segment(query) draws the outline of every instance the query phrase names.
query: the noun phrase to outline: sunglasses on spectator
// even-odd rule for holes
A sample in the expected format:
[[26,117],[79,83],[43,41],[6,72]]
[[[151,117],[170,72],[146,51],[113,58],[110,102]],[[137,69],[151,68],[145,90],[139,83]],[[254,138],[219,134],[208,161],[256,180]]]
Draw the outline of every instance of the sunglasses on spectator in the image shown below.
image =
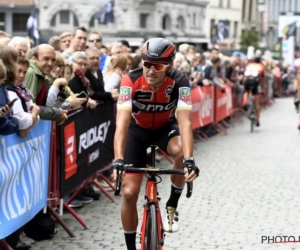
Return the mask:
[[88,41],[92,43],[97,42],[102,42],[102,39],[89,39]]
[[166,64],[153,63],[149,62],[143,60],[143,66],[148,69],[151,70],[152,68],[153,67],[156,72],[161,72],[166,70],[169,65],[169,64],[164,65]]

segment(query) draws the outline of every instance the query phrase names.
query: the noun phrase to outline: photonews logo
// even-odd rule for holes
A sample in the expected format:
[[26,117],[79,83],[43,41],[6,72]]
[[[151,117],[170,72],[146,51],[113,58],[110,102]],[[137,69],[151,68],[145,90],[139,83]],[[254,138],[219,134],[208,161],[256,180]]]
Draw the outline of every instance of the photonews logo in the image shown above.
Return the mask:
[[262,236],[261,239],[261,243],[274,244],[295,243],[300,243],[300,236]]

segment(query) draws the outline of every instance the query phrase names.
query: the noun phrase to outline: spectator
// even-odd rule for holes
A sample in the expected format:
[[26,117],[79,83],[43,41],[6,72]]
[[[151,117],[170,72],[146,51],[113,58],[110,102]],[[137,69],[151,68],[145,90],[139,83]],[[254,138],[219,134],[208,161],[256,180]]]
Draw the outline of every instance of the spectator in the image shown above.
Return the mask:
[[61,54],[65,57],[64,58],[68,59],[72,54],[78,51],[85,51],[86,47],[87,37],[87,29],[86,31],[85,27],[77,27],[75,31],[70,45],[68,49],[64,50],[65,51]]
[[182,53],[178,52],[177,52],[175,56],[175,58],[173,62],[173,68],[178,69],[179,69],[180,66],[185,59],[184,55]]
[[22,53],[23,56],[25,56],[29,50],[30,48],[30,43],[28,39],[22,37],[16,36],[17,37],[13,37],[11,41],[7,45],[13,48]]
[[133,60],[132,56],[128,53],[123,54],[126,56],[127,60],[127,66],[125,70],[123,72],[124,75],[128,73],[130,71],[131,71],[133,64]]
[[78,94],[74,94],[68,86],[68,81],[64,78],[63,77],[63,71],[65,66],[65,62],[60,52],[56,52],[56,58],[55,65],[49,76],[49,77],[52,82],[52,84],[50,88],[48,93],[46,106],[50,107],[53,106],[58,108],[67,109],[75,109],[81,107],[81,105],[87,101],[87,98],[77,98]]
[[65,63],[65,65],[62,75],[66,80],[69,84],[70,79],[71,80],[73,73],[72,64],[68,62],[70,61],[66,60],[64,61]]
[[0,30],[0,46],[7,46],[11,39],[11,36],[7,33],[3,31]]
[[113,89],[109,92],[105,92],[102,72],[99,70],[100,58],[99,54],[99,50],[95,48],[88,48],[86,52],[88,59],[89,67],[85,74],[85,75],[91,83],[91,87],[94,92],[94,94],[93,98],[96,100],[103,101],[112,101],[112,100],[116,101],[118,98],[119,94],[117,89]]
[[0,135],[7,135],[11,134],[16,133],[19,131],[19,123],[17,118],[12,116],[11,111],[10,113],[11,109],[8,105],[10,102],[7,91],[3,85],[4,82],[7,76],[6,71],[6,69],[1,59],[0,60]]
[[40,115],[41,119],[54,120],[59,122],[63,122],[67,117],[65,112],[55,108],[49,107],[45,107],[48,91],[50,86],[49,77],[48,77],[53,68],[55,64],[55,52],[52,46],[46,44],[42,44],[32,49],[32,60],[31,62],[25,78],[24,85],[32,92],[33,96],[33,102],[40,106]]
[[71,32],[64,32],[59,36],[60,42],[60,51],[63,52],[69,48],[73,37]]
[[112,89],[114,89],[119,88],[122,76],[123,76],[123,71],[126,69],[127,65],[127,59],[124,55],[120,54],[120,55],[115,56],[109,69],[107,73],[106,73],[104,77],[105,91],[109,91]]
[[19,121],[19,135],[23,137],[29,136],[28,135],[29,130],[35,126],[39,119],[39,114],[40,110],[38,106],[34,105],[33,100],[32,102],[33,96],[31,91],[26,88],[23,83],[27,69],[29,65],[29,61],[20,55],[18,58],[18,53],[14,48],[6,47],[2,50],[0,50],[1,56],[8,72],[6,80],[5,85],[4,85],[8,93],[10,100],[18,99],[17,100],[12,108],[13,114],[17,116]]
[[89,97],[87,103],[87,107],[90,107],[91,109],[95,108],[97,104],[95,100],[94,99],[94,91],[92,90],[90,82],[85,76],[88,66],[88,60],[87,56],[85,52],[76,52],[69,58],[72,63],[73,61],[73,70],[74,74],[73,78],[69,81],[69,86],[74,93],[81,93],[83,90],[87,95]]
[[62,51],[60,49],[60,37],[58,36],[54,36],[50,38],[48,42],[48,44],[52,46],[55,50],[56,51],[60,51],[58,52]]

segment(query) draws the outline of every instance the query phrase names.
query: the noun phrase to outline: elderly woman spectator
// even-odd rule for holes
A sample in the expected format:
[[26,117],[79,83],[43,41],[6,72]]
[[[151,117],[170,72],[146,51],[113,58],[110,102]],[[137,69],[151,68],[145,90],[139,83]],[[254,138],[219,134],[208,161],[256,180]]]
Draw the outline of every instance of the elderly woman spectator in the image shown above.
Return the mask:
[[63,109],[71,109],[71,108],[75,109],[81,107],[81,105],[87,101],[87,98],[77,98],[78,94],[74,94],[70,88],[68,86],[68,80],[63,77],[63,73],[65,66],[65,61],[60,52],[56,52],[56,61],[53,69],[50,73],[49,77],[52,82],[51,86],[48,93],[47,99],[46,106],[50,107],[53,106],[58,108],[60,107]]
[[30,44],[29,40],[23,37],[17,36],[16,36],[11,39],[12,40],[8,43],[8,47],[9,46],[13,48],[22,53],[23,56],[25,56],[29,50],[30,48]]
[[183,54],[179,52],[177,52],[175,56],[175,58],[173,62],[173,68],[178,69],[179,69],[180,65],[184,62],[182,61],[185,61],[185,58]]
[[[8,93],[10,101],[11,100],[17,99],[12,108],[13,114],[17,116],[19,121],[19,132],[21,136],[26,136],[31,128],[37,123],[39,119],[38,115],[40,110],[38,106],[34,105],[32,101],[33,95],[23,84],[23,82],[19,82],[22,78],[18,76],[18,71],[22,75],[24,75],[24,72],[19,71],[17,61],[19,60],[24,63],[24,58],[19,59],[18,55],[18,51],[8,46],[0,47],[0,56],[5,66],[6,66],[7,74],[6,80],[4,85]],[[27,69],[30,63],[27,60]],[[22,80],[24,81],[25,75]],[[31,113],[28,112],[31,111]]]
[[91,109],[95,108],[97,104],[94,98],[93,99],[94,93],[94,92],[91,87],[90,81],[85,77],[86,72],[88,68],[88,58],[86,53],[82,51],[78,51],[74,53],[73,53],[69,59],[70,63],[71,61],[73,65],[73,70],[74,74],[72,79],[70,80],[69,85],[70,89],[75,93],[79,93],[84,92],[88,98],[87,105],[87,107],[90,107]]

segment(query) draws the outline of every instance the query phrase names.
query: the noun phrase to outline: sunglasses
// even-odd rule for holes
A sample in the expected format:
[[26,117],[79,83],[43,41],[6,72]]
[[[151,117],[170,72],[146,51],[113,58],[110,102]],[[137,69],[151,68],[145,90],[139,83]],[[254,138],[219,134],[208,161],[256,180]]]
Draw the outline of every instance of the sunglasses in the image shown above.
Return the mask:
[[156,72],[161,72],[166,70],[169,65],[169,64],[164,65],[166,64],[152,63],[148,62],[143,60],[143,66],[148,69],[151,70],[152,68],[153,67]]
[[92,40],[87,40],[92,43],[97,42],[102,42],[102,39],[90,39]]

